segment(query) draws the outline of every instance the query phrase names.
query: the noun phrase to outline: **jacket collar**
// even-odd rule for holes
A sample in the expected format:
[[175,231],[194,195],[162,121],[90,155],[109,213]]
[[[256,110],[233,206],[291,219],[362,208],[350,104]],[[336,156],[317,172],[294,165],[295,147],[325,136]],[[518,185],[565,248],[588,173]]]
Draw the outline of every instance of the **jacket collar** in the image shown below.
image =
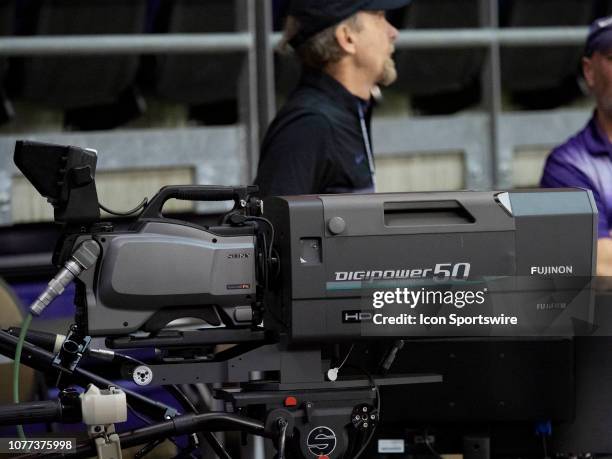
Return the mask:
[[306,86],[316,88],[340,103],[350,111],[358,115],[358,104],[362,104],[367,108],[370,103],[352,94],[338,81],[327,73],[317,70],[308,69],[303,71],[300,82],[300,86]]

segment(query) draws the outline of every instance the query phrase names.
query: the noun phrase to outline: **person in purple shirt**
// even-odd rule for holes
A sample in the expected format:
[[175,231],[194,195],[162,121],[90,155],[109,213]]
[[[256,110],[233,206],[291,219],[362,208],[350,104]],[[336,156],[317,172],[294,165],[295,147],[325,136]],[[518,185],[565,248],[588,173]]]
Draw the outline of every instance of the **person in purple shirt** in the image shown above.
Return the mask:
[[580,187],[592,190],[599,213],[597,259],[597,276],[612,276],[612,98],[612,15],[595,21],[590,28],[582,61],[583,72],[586,83],[595,99],[596,107],[592,117],[583,129],[564,143],[553,150],[547,158],[541,182],[541,187]]

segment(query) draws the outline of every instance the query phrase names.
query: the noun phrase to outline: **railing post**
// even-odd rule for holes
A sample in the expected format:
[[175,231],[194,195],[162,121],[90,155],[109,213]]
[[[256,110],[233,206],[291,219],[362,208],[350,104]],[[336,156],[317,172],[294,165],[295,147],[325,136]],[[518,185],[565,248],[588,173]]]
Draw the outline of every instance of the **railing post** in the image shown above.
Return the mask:
[[[258,95],[257,52],[254,39],[246,54],[247,63],[239,81],[239,110],[240,122],[245,128],[246,176],[242,179],[247,183],[251,183],[255,176],[258,158],[259,140]],[[256,3],[262,0],[236,0],[237,19],[240,29],[251,33],[252,37],[256,37]]]
[[[482,165],[483,169],[483,187],[490,189],[500,186],[501,177],[498,169],[500,117],[502,108],[501,95],[500,45],[498,40],[492,39],[487,48],[487,57],[483,71],[482,80],[483,100],[489,116],[488,142],[489,146],[489,153],[487,157],[487,164]],[[488,27],[492,30],[498,30],[499,25],[498,0],[481,0],[481,12],[482,26]]]
[[258,81],[259,85],[257,90],[259,99],[258,109],[259,125],[259,139],[262,140],[266,131],[267,127],[272,120],[276,111],[275,102],[274,50],[271,41],[271,35],[273,31],[272,0],[261,0],[256,2],[257,8],[257,19],[256,28],[257,32],[255,40],[257,53],[258,73]]

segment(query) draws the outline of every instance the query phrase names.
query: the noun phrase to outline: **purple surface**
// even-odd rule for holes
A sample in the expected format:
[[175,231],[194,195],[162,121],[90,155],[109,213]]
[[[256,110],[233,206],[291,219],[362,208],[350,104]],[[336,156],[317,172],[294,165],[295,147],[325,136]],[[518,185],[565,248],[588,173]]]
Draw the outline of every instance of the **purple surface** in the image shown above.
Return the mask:
[[578,187],[588,189],[592,191],[598,210],[598,238],[605,238],[610,237],[612,218],[612,174],[612,145],[599,127],[595,117],[592,117],[584,129],[553,150],[547,159],[540,186],[553,188],[570,187]]

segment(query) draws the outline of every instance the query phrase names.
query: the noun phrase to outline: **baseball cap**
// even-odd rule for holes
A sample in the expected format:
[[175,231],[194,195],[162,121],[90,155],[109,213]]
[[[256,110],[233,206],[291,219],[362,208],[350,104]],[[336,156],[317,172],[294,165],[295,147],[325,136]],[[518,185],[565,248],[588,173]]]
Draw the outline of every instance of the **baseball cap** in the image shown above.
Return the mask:
[[586,56],[591,56],[594,51],[600,51],[612,49],[612,16],[606,16],[608,17],[603,17],[596,20],[590,26],[585,47],[584,54]]
[[412,0],[292,0],[289,10],[289,15],[293,16],[300,22],[300,31],[289,41],[292,47],[297,48],[319,32],[338,23],[360,11],[390,10],[400,8],[408,4]]

